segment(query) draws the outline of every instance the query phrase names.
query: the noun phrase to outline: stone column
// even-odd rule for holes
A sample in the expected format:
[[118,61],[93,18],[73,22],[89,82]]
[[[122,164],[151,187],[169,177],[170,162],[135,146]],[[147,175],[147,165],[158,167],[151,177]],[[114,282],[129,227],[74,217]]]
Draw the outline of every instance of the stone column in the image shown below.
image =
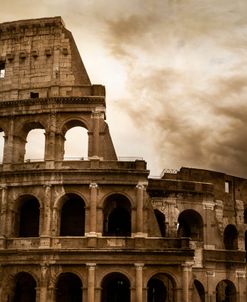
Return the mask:
[[65,136],[61,133],[56,133],[55,138],[55,160],[58,161],[62,161],[64,158],[64,150]]
[[13,158],[14,146],[13,142],[14,128],[14,120],[15,119],[11,118],[9,124],[9,129],[8,133],[4,133],[5,137],[4,138],[4,149],[3,160],[3,164],[8,164],[13,162]]
[[215,276],[215,272],[213,271],[208,271],[206,272],[207,282],[207,288],[205,289],[206,297],[206,302],[212,302],[213,300],[214,293],[216,285],[213,279]]
[[6,236],[6,232],[7,214],[7,187],[6,185],[2,185],[0,188],[1,190],[1,230],[0,228],[1,234],[0,232],[0,237],[4,237]]
[[143,210],[144,196],[145,186],[142,184],[138,184],[136,187],[137,191],[136,189],[136,233],[137,237],[140,236],[142,237],[144,235],[143,232]]
[[89,187],[90,187],[91,192],[90,197],[90,224],[89,235],[92,236],[96,236],[97,230],[97,199],[98,187],[97,183],[91,183]]
[[55,155],[56,137],[56,113],[51,113],[49,117],[49,129],[45,134],[46,139],[45,144],[45,161],[54,161],[55,159]]
[[135,264],[136,270],[136,282],[135,280],[136,286],[136,302],[142,302],[143,300],[143,270],[144,264],[142,263],[137,263]]
[[212,237],[215,233],[215,231],[211,226],[213,223],[214,217],[214,213],[215,203],[213,199],[207,196],[206,201],[204,197],[203,204],[203,208],[205,211],[205,219],[204,224],[206,224],[206,226],[204,228],[204,235],[203,233],[204,239],[204,248],[207,249],[215,249],[215,246],[209,243],[213,242]]
[[47,247],[47,249],[50,245],[51,229],[51,202],[52,198],[51,193],[52,195],[51,188],[52,186],[49,184],[45,185],[44,186],[45,192],[45,196],[43,208],[43,215],[42,219],[41,230],[40,247],[44,248]]
[[95,302],[95,272],[96,264],[94,263],[87,263],[88,271],[88,291],[87,302]]
[[189,277],[192,271],[192,263],[185,263],[182,265],[183,271],[182,277],[183,285],[183,302],[190,302],[189,297]]
[[238,302],[245,302],[246,300],[246,272],[244,271],[236,271],[237,281],[238,285],[237,283],[238,289],[237,287],[238,297]]
[[103,119],[104,119],[104,113],[101,108],[96,108],[91,117],[93,120],[93,137],[92,154],[91,153],[90,156],[95,157],[100,157],[100,120]]

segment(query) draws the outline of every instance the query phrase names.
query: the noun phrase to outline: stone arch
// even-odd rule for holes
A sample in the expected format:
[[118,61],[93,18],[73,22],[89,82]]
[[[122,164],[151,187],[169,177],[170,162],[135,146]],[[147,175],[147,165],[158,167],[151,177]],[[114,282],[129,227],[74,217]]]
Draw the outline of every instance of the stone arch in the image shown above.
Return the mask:
[[226,279],[219,282],[216,287],[216,302],[236,302],[237,300],[237,295],[236,288],[233,282],[229,280]]
[[203,220],[200,214],[196,211],[191,209],[187,209],[180,213],[179,217],[178,218],[178,236],[181,237],[189,237],[193,240],[198,241],[203,241]]
[[34,196],[33,195],[25,194],[27,195],[23,195],[18,198],[15,204],[15,214],[13,226],[14,228],[13,232],[15,236],[20,237],[39,237],[40,229],[40,209],[41,209],[39,200]]
[[56,291],[55,289],[56,295],[56,302],[68,302],[66,301],[80,302],[82,301],[83,293],[82,294],[83,288],[83,284],[80,278],[77,274],[69,272],[62,272],[58,277],[56,281]]
[[193,287],[192,296],[192,301],[195,302],[205,302],[205,290],[203,285],[199,280],[195,279],[194,278],[192,289]]
[[[23,162],[25,158],[26,149],[34,147],[35,146],[29,146],[27,140],[28,135],[32,130],[39,129],[43,130],[45,134],[46,133],[44,124],[42,122],[34,120],[26,120],[25,123],[16,126],[16,134],[14,140],[14,157],[16,162]],[[44,136],[43,147],[43,158],[44,160],[45,146],[45,135]]]
[[113,272],[108,274],[103,278],[103,279],[101,283],[101,302],[109,302],[107,301],[116,302],[130,302],[131,297],[131,293],[130,291],[131,285],[129,280],[126,275],[123,274],[118,272]]
[[131,236],[131,204],[128,198],[121,194],[111,194],[105,199],[103,207],[103,214],[104,218],[103,233],[104,236]]
[[175,302],[176,300],[175,289],[176,291],[176,285],[174,279],[169,275],[165,273],[157,273],[150,278],[147,283],[147,301],[150,302]]
[[[89,145],[89,134],[88,136],[89,127],[88,122],[80,117],[74,117],[65,120],[61,123],[59,133],[61,134],[60,143],[57,145],[60,146],[59,157],[64,160],[83,159],[88,157]],[[72,150],[77,150],[76,155],[73,154],[71,155]],[[77,145],[81,143],[81,148],[77,149]],[[74,134],[73,136],[73,131],[77,133],[76,139]],[[72,133],[72,138],[67,136]]]
[[84,236],[85,230],[85,203],[83,198],[77,194],[73,193],[67,193],[61,197],[60,202],[60,209],[57,214],[57,220],[58,220],[56,224],[57,228],[56,233],[61,236]]
[[159,226],[160,232],[162,237],[166,237],[166,221],[165,214],[164,214],[160,211],[158,209],[154,209],[154,212]]
[[224,231],[224,243],[225,249],[230,250],[237,250],[238,248],[238,232],[235,225],[230,224],[228,225],[227,225]]
[[14,276],[13,281],[14,281],[12,294],[11,292],[10,297],[10,301],[17,302],[24,302],[22,301],[29,302],[35,302],[36,300],[36,291],[37,283],[35,279],[30,273],[24,272],[19,272]]

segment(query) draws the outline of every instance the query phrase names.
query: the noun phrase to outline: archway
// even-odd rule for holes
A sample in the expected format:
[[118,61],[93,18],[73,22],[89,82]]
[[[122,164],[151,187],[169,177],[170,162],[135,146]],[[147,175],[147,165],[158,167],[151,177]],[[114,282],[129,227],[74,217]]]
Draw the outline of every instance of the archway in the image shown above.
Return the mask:
[[181,237],[191,237],[192,240],[198,241],[202,241],[203,239],[203,222],[202,218],[200,214],[194,210],[189,209],[191,210],[186,210],[181,213],[178,218],[179,227],[178,228],[178,236]]
[[104,204],[104,226],[103,235],[106,236],[130,236],[131,234],[131,206],[129,200],[124,196],[119,194],[115,194],[110,196],[106,199],[106,200]]
[[237,250],[238,248],[238,232],[235,226],[231,224],[227,226],[224,231],[224,241],[225,249],[230,250]]
[[85,228],[85,204],[82,198],[76,194],[70,193],[66,194],[63,198],[63,205],[61,211],[60,232],[60,236],[84,236]]
[[21,197],[19,201],[19,209],[17,214],[16,227],[16,233],[18,237],[38,237],[39,235],[39,231],[40,209],[40,205],[37,199],[33,196],[29,195],[24,195],[26,196]]
[[159,227],[161,234],[162,237],[165,237],[166,235],[166,224],[165,215],[160,211],[156,209],[154,210],[155,214]]
[[35,302],[36,300],[36,282],[33,277],[29,274],[24,272],[20,272],[22,273],[18,273],[15,278],[15,282],[14,295],[13,302]]
[[216,302],[236,302],[237,300],[236,289],[234,284],[229,280],[223,280],[219,282],[216,287]]
[[127,277],[120,273],[111,273],[104,278],[102,282],[102,289],[101,302],[130,302],[130,283]]
[[247,209],[245,209],[244,212],[244,224],[247,224]]
[[45,130],[43,129],[32,129],[28,134],[26,139],[25,154],[24,160],[27,161],[37,161],[44,160],[45,142]]
[[62,273],[61,275],[60,273],[56,286],[56,302],[82,302],[82,283],[79,277],[76,275],[72,273]]
[[63,155],[64,160],[79,160],[86,159],[88,156],[88,147],[89,141],[88,134],[88,130],[84,124],[84,123],[78,120],[71,120],[64,125],[63,128],[62,132],[64,136],[64,157]]
[[174,282],[171,277],[165,274],[157,274],[151,278],[148,282],[147,286],[148,290],[148,302],[173,302],[175,301],[174,288]]
[[205,290],[201,282],[197,280],[194,280],[193,287],[193,302],[205,302]]

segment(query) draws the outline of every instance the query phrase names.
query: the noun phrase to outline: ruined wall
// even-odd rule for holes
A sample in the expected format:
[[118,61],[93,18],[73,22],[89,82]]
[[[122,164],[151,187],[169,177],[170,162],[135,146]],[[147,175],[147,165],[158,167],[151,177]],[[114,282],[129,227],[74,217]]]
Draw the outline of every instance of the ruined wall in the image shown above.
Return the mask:
[[[91,92],[89,88],[91,84],[72,36],[70,32],[65,28],[61,17],[57,17],[4,23],[0,24],[0,68],[1,72],[0,79],[0,100],[13,100],[30,98],[35,97],[74,96],[90,95]],[[102,88],[101,94],[104,94],[104,89]]]

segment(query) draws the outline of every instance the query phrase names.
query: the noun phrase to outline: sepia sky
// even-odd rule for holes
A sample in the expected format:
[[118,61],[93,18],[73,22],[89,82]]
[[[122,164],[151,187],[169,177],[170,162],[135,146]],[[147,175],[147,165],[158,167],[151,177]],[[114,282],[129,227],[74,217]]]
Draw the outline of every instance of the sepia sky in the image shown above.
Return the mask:
[[66,26],[73,34],[92,83],[105,84],[107,93],[107,118],[118,156],[134,156],[143,157],[147,162],[152,175],[159,175],[164,168],[172,168],[177,169],[183,166],[216,170],[239,176],[247,177],[247,0],[128,0],[122,1],[106,0],[1,0],[0,22],[51,16],[62,16]]

